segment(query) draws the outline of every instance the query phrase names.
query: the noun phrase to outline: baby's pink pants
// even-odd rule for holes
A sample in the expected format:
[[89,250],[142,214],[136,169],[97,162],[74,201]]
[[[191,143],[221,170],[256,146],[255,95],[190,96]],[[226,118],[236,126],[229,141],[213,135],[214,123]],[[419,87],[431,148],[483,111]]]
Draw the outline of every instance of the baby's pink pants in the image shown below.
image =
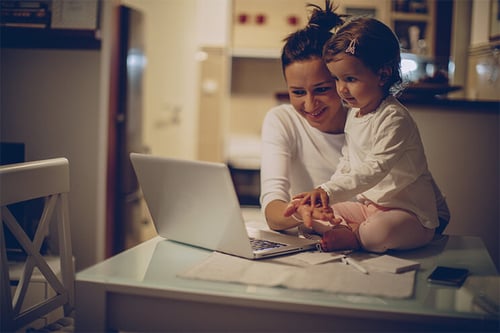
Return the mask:
[[357,202],[343,202],[333,205],[334,213],[336,217],[341,217],[353,230],[357,235],[362,247],[366,250],[381,253],[390,249],[399,250],[411,249],[423,246],[429,243],[432,239],[434,235],[434,229],[430,229],[423,226],[415,215],[405,210],[384,208],[369,202],[365,203]]

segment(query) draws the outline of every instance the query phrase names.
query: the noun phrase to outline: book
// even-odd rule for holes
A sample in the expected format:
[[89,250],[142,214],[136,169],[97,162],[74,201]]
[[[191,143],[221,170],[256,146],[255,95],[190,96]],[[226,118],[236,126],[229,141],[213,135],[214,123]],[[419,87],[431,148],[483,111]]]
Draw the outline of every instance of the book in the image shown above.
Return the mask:
[[373,258],[367,259],[362,261],[363,265],[370,269],[387,272],[394,273],[401,273],[413,270],[416,270],[420,268],[420,263],[415,261],[400,258],[388,255],[382,255]]
[[0,7],[5,8],[48,8],[48,2],[50,2],[46,0],[44,1],[39,1],[19,0],[2,0],[0,3]]
[[8,8],[2,7],[0,11],[0,22],[2,26],[15,26],[24,27],[22,26],[31,27],[37,26],[42,27],[47,27],[50,22],[50,12],[44,8]]

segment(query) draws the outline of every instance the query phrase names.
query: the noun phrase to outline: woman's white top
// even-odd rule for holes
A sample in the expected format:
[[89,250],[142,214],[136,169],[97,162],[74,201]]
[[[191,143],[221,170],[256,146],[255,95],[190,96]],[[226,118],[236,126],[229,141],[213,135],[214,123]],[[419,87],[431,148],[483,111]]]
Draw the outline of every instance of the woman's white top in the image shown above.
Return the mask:
[[269,202],[278,199],[286,202],[290,201],[292,195],[302,192],[309,191],[330,178],[335,171],[341,155],[341,150],[344,143],[344,134],[328,134],[310,126],[306,120],[289,104],[283,104],[273,108],[267,113],[262,126],[261,169],[261,193],[260,200],[263,211]]
[[329,181],[321,185],[329,188],[331,195],[330,204],[345,201],[357,195],[358,200],[367,200],[384,207],[404,209],[414,213],[425,227],[434,228],[438,226],[438,216],[436,203],[441,195],[435,184],[429,171],[422,141],[416,124],[406,108],[394,96],[389,96],[381,104],[376,111],[357,118],[358,109],[351,109],[348,114],[345,129],[346,144],[341,151],[343,155],[339,163],[338,168]]

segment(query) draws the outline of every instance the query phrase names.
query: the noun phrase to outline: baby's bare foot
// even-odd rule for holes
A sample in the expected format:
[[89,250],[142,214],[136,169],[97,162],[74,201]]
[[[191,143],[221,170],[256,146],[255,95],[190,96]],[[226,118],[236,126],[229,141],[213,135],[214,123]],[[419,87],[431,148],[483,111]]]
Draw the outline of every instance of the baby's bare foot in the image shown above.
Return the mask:
[[355,234],[351,229],[344,225],[336,225],[329,230],[324,233],[322,238],[321,243],[322,250],[326,252],[342,250],[354,250],[359,248],[360,246]]

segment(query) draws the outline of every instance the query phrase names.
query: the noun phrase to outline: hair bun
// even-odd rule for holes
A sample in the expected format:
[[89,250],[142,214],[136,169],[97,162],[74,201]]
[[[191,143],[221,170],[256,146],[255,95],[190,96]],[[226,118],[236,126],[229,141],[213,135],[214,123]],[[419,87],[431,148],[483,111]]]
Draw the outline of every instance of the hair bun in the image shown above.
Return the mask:
[[344,18],[348,16],[335,13],[335,10],[337,10],[338,6],[334,7],[332,2],[329,0],[325,0],[325,9],[323,9],[319,6],[314,4],[308,4],[307,7],[312,7],[312,12],[308,23],[307,28],[315,29],[319,29],[325,31],[329,31],[338,26],[344,23]]

